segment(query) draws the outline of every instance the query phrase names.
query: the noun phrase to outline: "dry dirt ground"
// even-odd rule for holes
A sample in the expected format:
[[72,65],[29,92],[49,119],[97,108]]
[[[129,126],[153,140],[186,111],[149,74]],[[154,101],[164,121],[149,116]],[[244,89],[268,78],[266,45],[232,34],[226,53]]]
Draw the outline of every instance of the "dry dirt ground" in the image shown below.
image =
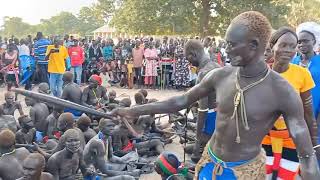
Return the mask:
[[[184,93],[183,91],[169,90],[152,90],[147,89],[148,91],[148,98],[155,98],[159,100],[164,100],[169,98],[173,96],[179,95]],[[107,89],[109,90],[114,89],[117,93],[118,99],[121,99],[125,97],[130,97],[132,101],[132,104],[134,104],[134,94],[139,90],[137,89],[126,89],[122,88],[112,87],[109,86]],[[172,144],[166,145],[165,150],[168,151],[173,152],[179,157],[182,162],[183,158],[183,149],[181,144],[179,143],[177,137]],[[142,180],[151,180],[149,179],[156,180],[161,180],[160,176],[155,173],[151,173],[153,174],[144,175],[139,178]],[[21,103],[23,107],[24,112],[27,113],[29,112],[29,108],[25,105],[23,96],[19,95],[18,99]],[[4,102],[4,94],[7,90],[3,88],[0,88],[0,102]],[[16,118],[18,117],[18,113],[16,110],[15,116]],[[168,120],[164,118],[160,120],[164,122]],[[34,90],[38,89],[37,88],[36,86],[33,90]]]

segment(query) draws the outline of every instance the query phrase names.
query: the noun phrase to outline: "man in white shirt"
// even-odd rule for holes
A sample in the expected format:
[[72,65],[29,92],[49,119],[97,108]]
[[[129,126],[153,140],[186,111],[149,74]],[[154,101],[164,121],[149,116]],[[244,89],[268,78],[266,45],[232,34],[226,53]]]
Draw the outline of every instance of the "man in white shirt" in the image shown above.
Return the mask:
[[30,56],[30,50],[28,46],[27,47],[27,43],[25,39],[21,39],[20,42],[20,46],[18,46],[19,54],[19,56],[25,55]]

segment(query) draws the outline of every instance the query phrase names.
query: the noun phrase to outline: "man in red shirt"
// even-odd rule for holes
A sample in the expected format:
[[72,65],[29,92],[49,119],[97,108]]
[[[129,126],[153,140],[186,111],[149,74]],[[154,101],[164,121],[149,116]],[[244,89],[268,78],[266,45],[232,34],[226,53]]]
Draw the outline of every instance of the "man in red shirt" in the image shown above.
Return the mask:
[[140,48],[141,42],[140,40],[136,40],[136,47],[132,49],[133,62],[135,74],[136,80],[136,84],[138,85],[138,89],[141,84],[142,86],[142,71],[141,73],[143,61],[144,49],[145,48],[141,47]]
[[83,49],[79,44],[77,39],[74,39],[74,44],[71,46],[70,46],[68,50],[69,56],[71,60],[71,67],[72,65],[71,71],[74,75],[75,80],[76,78],[76,83],[80,85],[81,84],[82,66],[82,65],[84,61],[84,51]]

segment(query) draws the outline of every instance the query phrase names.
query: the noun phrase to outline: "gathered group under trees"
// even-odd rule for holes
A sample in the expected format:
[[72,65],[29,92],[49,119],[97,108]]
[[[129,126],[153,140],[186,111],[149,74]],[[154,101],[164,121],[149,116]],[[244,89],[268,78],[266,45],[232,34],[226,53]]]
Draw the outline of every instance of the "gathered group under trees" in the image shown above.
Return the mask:
[[284,25],[288,25],[296,27],[300,23],[308,21],[320,21],[320,13],[317,8],[320,6],[320,2],[316,0],[261,0],[257,1],[253,0],[234,1],[226,0],[146,0],[142,1],[138,0],[98,0],[98,2],[89,7],[82,7],[78,14],[73,14],[69,12],[62,12],[48,19],[42,19],[40,24],[36,25],[31,25],[24,22],[22,18],[16,17],[5,17],[1,32],[2,35],[8,37],[12,35],[20,37],[39,31],[49,35],[74,34],[78,34],[82,36],[91,34],[93,30],[108,23],[113,26],[120,32],[131,34],[164,35],[199,35],[203,37],[207,35],[214,35],[218,36],[224,34],[227,25],[236,13],[252,10],[260,11],[269,18],[274,28],[277,28]]

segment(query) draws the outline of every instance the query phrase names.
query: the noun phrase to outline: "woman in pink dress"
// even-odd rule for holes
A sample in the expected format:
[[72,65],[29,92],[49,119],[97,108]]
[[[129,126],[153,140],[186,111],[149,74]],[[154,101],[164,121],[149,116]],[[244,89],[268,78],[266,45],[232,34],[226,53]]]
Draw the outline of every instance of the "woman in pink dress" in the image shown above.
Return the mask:
[[155,85],[155,79],[157,75],[157,73],[158,59],[159,59],[157,50],[158,49],[154,48],[154,43],[152,42],[148,42],[150,43],[146,44],[147,48],[144,53],[145,61],[145,85],[150,87],[150,88]]

